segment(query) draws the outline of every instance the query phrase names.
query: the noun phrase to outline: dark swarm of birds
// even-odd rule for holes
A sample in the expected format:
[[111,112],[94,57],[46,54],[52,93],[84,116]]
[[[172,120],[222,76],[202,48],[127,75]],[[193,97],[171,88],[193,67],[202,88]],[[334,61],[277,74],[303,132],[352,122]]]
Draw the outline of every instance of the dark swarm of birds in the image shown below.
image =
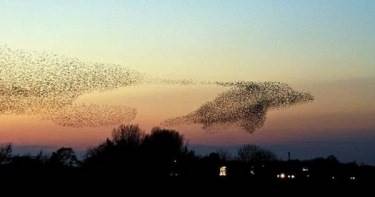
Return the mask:
[[120,65],[93,63],[85,62],[75,58],[71,58],[45,53],[16,50],[6,47],[0,47],[0,114],[18,114],[38,116],[45,120],[49,120],[61,126],[76,127],[90,127],[107,126],[130,123],[136,116],[136,108],[120,105],[106,105],[88,104],[76,102],[79,97],[85,94],[97,91],[104,91],[144,83],[160,83],[181,85],[202,84],[220,86],[228,88],[213,100],[205,103],[195,111],[184,116],[167,120],[161,124],[169,127],[179,124],[202,124],[204,129],[216,125],[227,124],[238,126],[251,133],[263,126],[266,119],[267,111],[313,100],[313,96],[308,93],[296,91],[286,84],[277,82],[250,82],[246,81],[232,82],[196,82],[189,80],[146,79],[143,74]]

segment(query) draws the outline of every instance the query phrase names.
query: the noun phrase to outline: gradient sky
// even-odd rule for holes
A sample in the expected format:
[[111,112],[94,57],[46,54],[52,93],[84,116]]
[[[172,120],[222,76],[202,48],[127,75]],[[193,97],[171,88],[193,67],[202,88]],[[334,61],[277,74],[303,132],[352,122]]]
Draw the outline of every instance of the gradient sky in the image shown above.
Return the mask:
[[[58,1],[38,0],[23,1],[13,0],[0,0],[0,43],[13,48],[51,52],[92,62],[118,63],[123,64],[152,76],[180,79],[211,80],[225,80],[276,81],[287,82],[297,89],[310,91],[317,98],[313,103],[271,112],[268,117],[265,127],[252,134],[232,129],[215,132],[205,132],[197,128],[179,128],[191,144],[201,147],[234,147],[243,143],[253,143],[265,146],[282,155],[289,151],[301,158],[333,154],[344,160],[355,160],[375,163],[375,106],[374,102],[375,96],[375,0],[314,0],[254,1],[248,0],[162,1],[128,1],[62,0]],[[95,103],[116,103],[134,106],[139,112],[135,122],[148,129],[164,119],[184,114],[193,110],[206,101],[215,97],[223,88],[190,86],[184,87],[146,85],[148,86],[123,88],[109,92],[82,96],[82,100]],[[9,116],[0,116],[0,142],[13,142],[18,145],[27,147],[68,145],[78,147],[86,147],[101,141],[110,134],[110,128],[94,128],[75,129],[58,127],[49,122],[42,122],[31,117]]]

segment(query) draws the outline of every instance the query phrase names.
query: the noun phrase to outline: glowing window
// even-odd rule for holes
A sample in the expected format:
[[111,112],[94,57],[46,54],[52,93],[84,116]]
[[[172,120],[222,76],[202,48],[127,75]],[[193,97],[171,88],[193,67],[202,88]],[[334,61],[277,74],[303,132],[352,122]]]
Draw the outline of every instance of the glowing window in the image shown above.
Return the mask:
[[222,166],[221,168],[220,166],[219,175],[220,176],[227,176],[227,167],[226,166]]

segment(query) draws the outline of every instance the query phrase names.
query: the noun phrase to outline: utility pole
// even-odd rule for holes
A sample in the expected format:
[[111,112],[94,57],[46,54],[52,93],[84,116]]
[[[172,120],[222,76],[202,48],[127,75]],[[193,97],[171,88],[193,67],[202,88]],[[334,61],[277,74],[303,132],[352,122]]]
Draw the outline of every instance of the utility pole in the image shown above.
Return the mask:
[[291,154],[292,153],[288,152],[288,161],[292,160],[291,159]]

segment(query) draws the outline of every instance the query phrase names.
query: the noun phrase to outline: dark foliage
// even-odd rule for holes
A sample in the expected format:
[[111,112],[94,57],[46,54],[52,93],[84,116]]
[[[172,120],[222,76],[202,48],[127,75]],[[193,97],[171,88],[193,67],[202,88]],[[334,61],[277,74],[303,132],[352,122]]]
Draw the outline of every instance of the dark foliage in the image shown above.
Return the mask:
[[85,157],[79,160],[72,148],[62,147],[49,155],[41,153],[34,155],[12,155],[12,145],[6,145],[0,148],[0,173],[5,181],[11,178],[18,180],[26,180],[39,178],[45,180],[67,180],[71,182],[113,181],[119,179],[123,181],[136,180],[140,178],[144,180],[169,179],[174,185],[180,181],[193,181],[190,183],[203,184],[210,183],[230,185],[231,184],[242,185],[247,183],[259,186],[267,186],[275,188],[288,188],[295,184],[302,188],[302,186],[317,185],[322,187],[331,186],[338,187],[344,185],[348,186],[365,185],[372,182],[375,177],[375,168],[371,166],[359,165],[355,163],[341,163],[333,156],[303,161],[297,160],[291,160],[285,161],[277,159],[276,155],[255,145],[243,145],[238,151],[237,157],[232,157],[223,150],[203,156],[198,156],[188,149],[183,137],[177,131],[159,128],[153,128],[150,133],[145,133],[136,125],[122,125],[113,130],[113,136],[95,147],[88,150]]

